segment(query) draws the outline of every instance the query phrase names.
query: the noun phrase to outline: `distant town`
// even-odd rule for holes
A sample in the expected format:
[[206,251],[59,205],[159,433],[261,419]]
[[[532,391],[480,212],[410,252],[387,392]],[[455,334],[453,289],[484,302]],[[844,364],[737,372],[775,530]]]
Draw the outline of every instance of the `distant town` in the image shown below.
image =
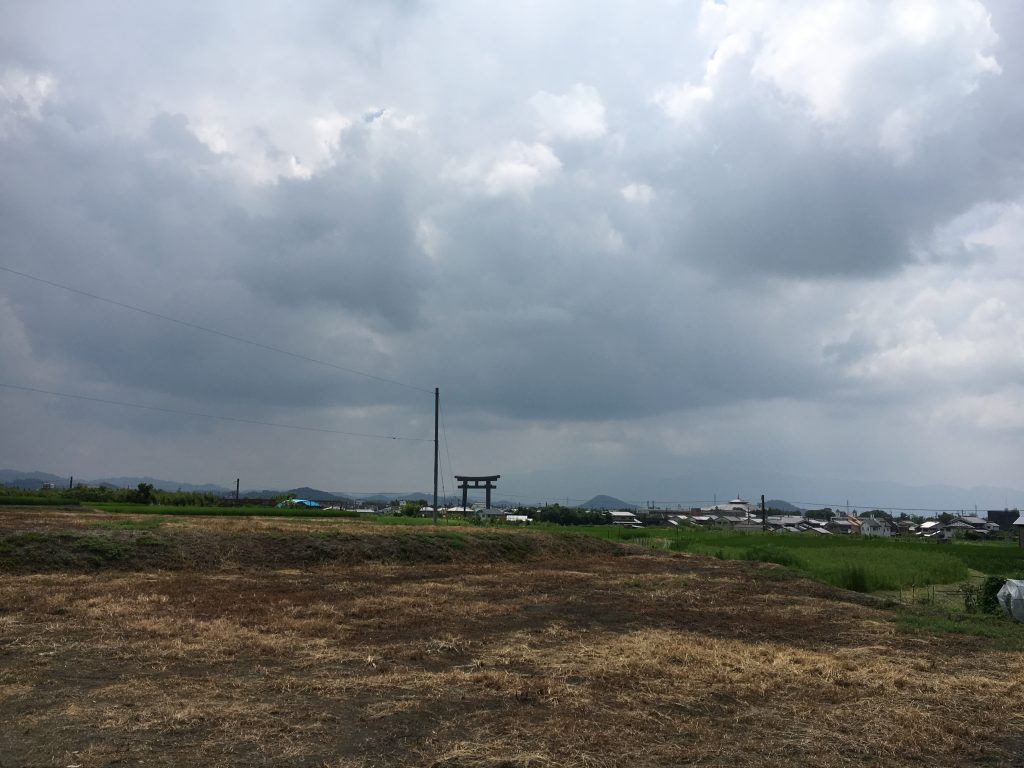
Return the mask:
[[23,473],[13,470],[0,470],[0,483],[7,493],[40,492],[86,501],[121,501],[175,505],[243,506],[318,509],[328,511],[348,511],[362,515],[382,515],[443,518],[475,518],[485,522],[524,525],[540,522],[568,525],[608,525],[638,529],[653,526],[676,528],[694,527],[741,532],[771,532],[818,536],[915,537],[938,540],[1000,538],[1016,530],[1024,540],[1024,518],[1017,507],[970,512],[919,510],[920,514],[897,510],[832,508],[805,509],[779,498],[754,502],[739,497],[688,508],[633,504],[602,494],[580,503],[521,503],[497,498],[491,506],[482,501],[465,501],[449,494],[439,497],[436,511],[426,493],[344,495],[306,487],[283,490],[231,490],[212,485],[199,486],[147,478],[119,477],[84,483],[43,472]]

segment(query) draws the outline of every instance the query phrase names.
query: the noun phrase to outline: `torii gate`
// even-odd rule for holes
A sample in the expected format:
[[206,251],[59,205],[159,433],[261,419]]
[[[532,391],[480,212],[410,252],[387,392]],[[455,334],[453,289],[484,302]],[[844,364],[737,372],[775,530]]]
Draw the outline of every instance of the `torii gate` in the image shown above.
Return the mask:
[[468,506],[468,488],[478,489],[483,488],[486,490],[486,508],[491,509],[491,491],[495,488],[494,482],[501,477],[498,475],[491,476],[455,476],[462,491],[462,506],[465,510]]

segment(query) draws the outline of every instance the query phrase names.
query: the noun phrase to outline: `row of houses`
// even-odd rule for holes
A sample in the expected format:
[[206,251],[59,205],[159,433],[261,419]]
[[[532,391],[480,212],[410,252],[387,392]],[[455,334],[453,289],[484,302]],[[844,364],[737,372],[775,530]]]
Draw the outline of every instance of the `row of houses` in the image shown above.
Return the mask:
[[[927,520],[919,524],[907,519],[896,519],[880,511],[860,515],[835,512],[826,520],[799,514],[769,514],[763,518],[758,507],[738,497],[729,501],[686,511],[657,509],[607,511],[614,525],[638,528],[651,525],[696,526],[744,531],[769,531],[783,533],[803,533],[821,535],[856,535],[868,537],[918,537],[941,540],[970,537],[981,538],[996,534],[1013,526],[1024,536],[1024,517],[1010,521],[1009,526],[976,516],[960,516],[945,521]],[[532,519],[517,509],[487,509],[482,503],[469,507],[454,506],[437,510],[443,516],[466,516],[474,514],[484,519],[528,524]],[[422,507],[421,514],[429,517],[433,511],[431,507]]]
[[947,539],[965,537],[988,537],[1005,528],[998,523],[976,516],[960,516],[947,521],[927,520],[919,525],[907,519],[895,519],[884,513],[876,512],[863,515],[835,513],[828,519],[818,519],[800,514],[772,514],[762,517],[760,509],[738,497],[730,501],[706,507],[681,511],[650,509],[637,512],[621,511],[612,513],[616,524],[634,526],[646,524],[691,525],[745,531],[767,530],[777,532],[808,533],[822,535],[857,535],[871,537],[917,536],[927,538]]

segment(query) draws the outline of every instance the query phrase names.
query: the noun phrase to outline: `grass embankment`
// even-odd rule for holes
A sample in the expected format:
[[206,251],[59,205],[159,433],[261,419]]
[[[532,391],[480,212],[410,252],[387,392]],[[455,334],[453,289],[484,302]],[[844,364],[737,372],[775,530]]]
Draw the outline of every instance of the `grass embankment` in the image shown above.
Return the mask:
[[[118,517],[85,513],[53,526],[0,530],[0,569],[37,572],[89,570],[96,568],[194,570],[229,567],[290,568],[329,564],[387,563],[516,562],[618,553],[620,549],[615,544],[584,536],[471,529],[425,530],[421,527],[396,528],[356,522],[321,528],[298,526],[292,521],[274,521],[210,520],[199,526],[171,516]],[[34,513],[26,511],[24,519],[31,527]]]
[[704,530],[695,528],[675,529],[625,529],[609,527],[593,528],[579,527],[579,531],[602,538],[619,541],[635,541],[672,550],[708,555],[727,560],[752,560],[775,563],[835,586],[863,592],[871,592],[961,582],[969,578],[971,571],[1008,577],[1024,577],[1024,550],[1003,542],[956,542],[942,546],[933,541],[914,539],[877,539],[848,536],[825,537],[808,534],[782,534]]
[[359,513],[353,510],[337,510],[306,508],[278,508],[273,506],[227,507],[162,505],[144,505],[128,503],[93,503],[90,507],[106,512],[117,514],[228,517],[274,517],[297,518],[360,518]]
[[[365,514],[355,510],[339,509],[291,508],[278,508],[274,506],[250,506],[228,507],[163,505],[143,505],[128,503],[93,503],[89,507],[108,513],[122,515],[163,515],[183,517],[274,518],[305,519],[345,518],[366,520],[381,525],[394,525],[417,526],[432,525],[432,518]],[[469,526],[474,524],[466,520],[439,518],[438,525],[449,526]]]
[[[561,536],[571,532],[614,542],[634,541],[662,546],[667,549],[707,555],[727,560],[745,560],[775,563],[834,586],[862,592],[875,592],[967,581],[972,571],[1009,577],[1024,577],[1024,550],[1001,542],[956,542],[947,546],[918,539],[895,540],[784,534],[742,533],[691,528],[656,528],[632,529],[613,526],[562,526],[544,523],[530,526],[530,530]],[[228,508],[99,504],[97,508],[115,514],[306,519],[360,517],[351,510],[281,509],[270,507],[242,507]],[[431,518],[397,517],[374,515],[361,518],[381,526],[414,527],[431,526]],[[441,518],[439,525],[481,531],[481,526],[465,520]],[[515,533],[502,526],[484,526],[486,530]]]
[[924,608],[914,610],[902,610],[891,618],[895,625],[903,632],[920,635],[960,635],[987,639],[992,643],[992,647],[998,650],[1024,652],[1024,635],[1020,624],[1014,623],[1001,616],[944,611]]
[[775,563],[804,572],[821,581],[844,588],[862,592],[899,589],[903,587],[953,583],[966,580],[970,574],[967,565],[946,549],[941,550],[932,543],[875,541],[851,538],[831,540],[783,535],[741,534],[742,539],[719,537],[711,541],[684,539],[673,542],[671,548],[676,551],[690,551],[726,559],[756,560]]

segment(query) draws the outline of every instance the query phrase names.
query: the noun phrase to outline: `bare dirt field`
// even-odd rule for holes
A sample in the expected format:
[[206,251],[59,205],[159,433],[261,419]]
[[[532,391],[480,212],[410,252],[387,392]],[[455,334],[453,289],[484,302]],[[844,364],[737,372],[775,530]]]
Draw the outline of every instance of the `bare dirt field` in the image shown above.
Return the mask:
[[519,532],[491,534],[462,531],[447,537],[350,521],[289,521],[197,518],[150,521],[83,512],[0,509],[0,766],[445,766],[449,768],[552,766],[1024,766],[1024,652],[999,650],[983,637],[902,633],[880,602],[787,575],[777,567],[623,548],[606,542]]

